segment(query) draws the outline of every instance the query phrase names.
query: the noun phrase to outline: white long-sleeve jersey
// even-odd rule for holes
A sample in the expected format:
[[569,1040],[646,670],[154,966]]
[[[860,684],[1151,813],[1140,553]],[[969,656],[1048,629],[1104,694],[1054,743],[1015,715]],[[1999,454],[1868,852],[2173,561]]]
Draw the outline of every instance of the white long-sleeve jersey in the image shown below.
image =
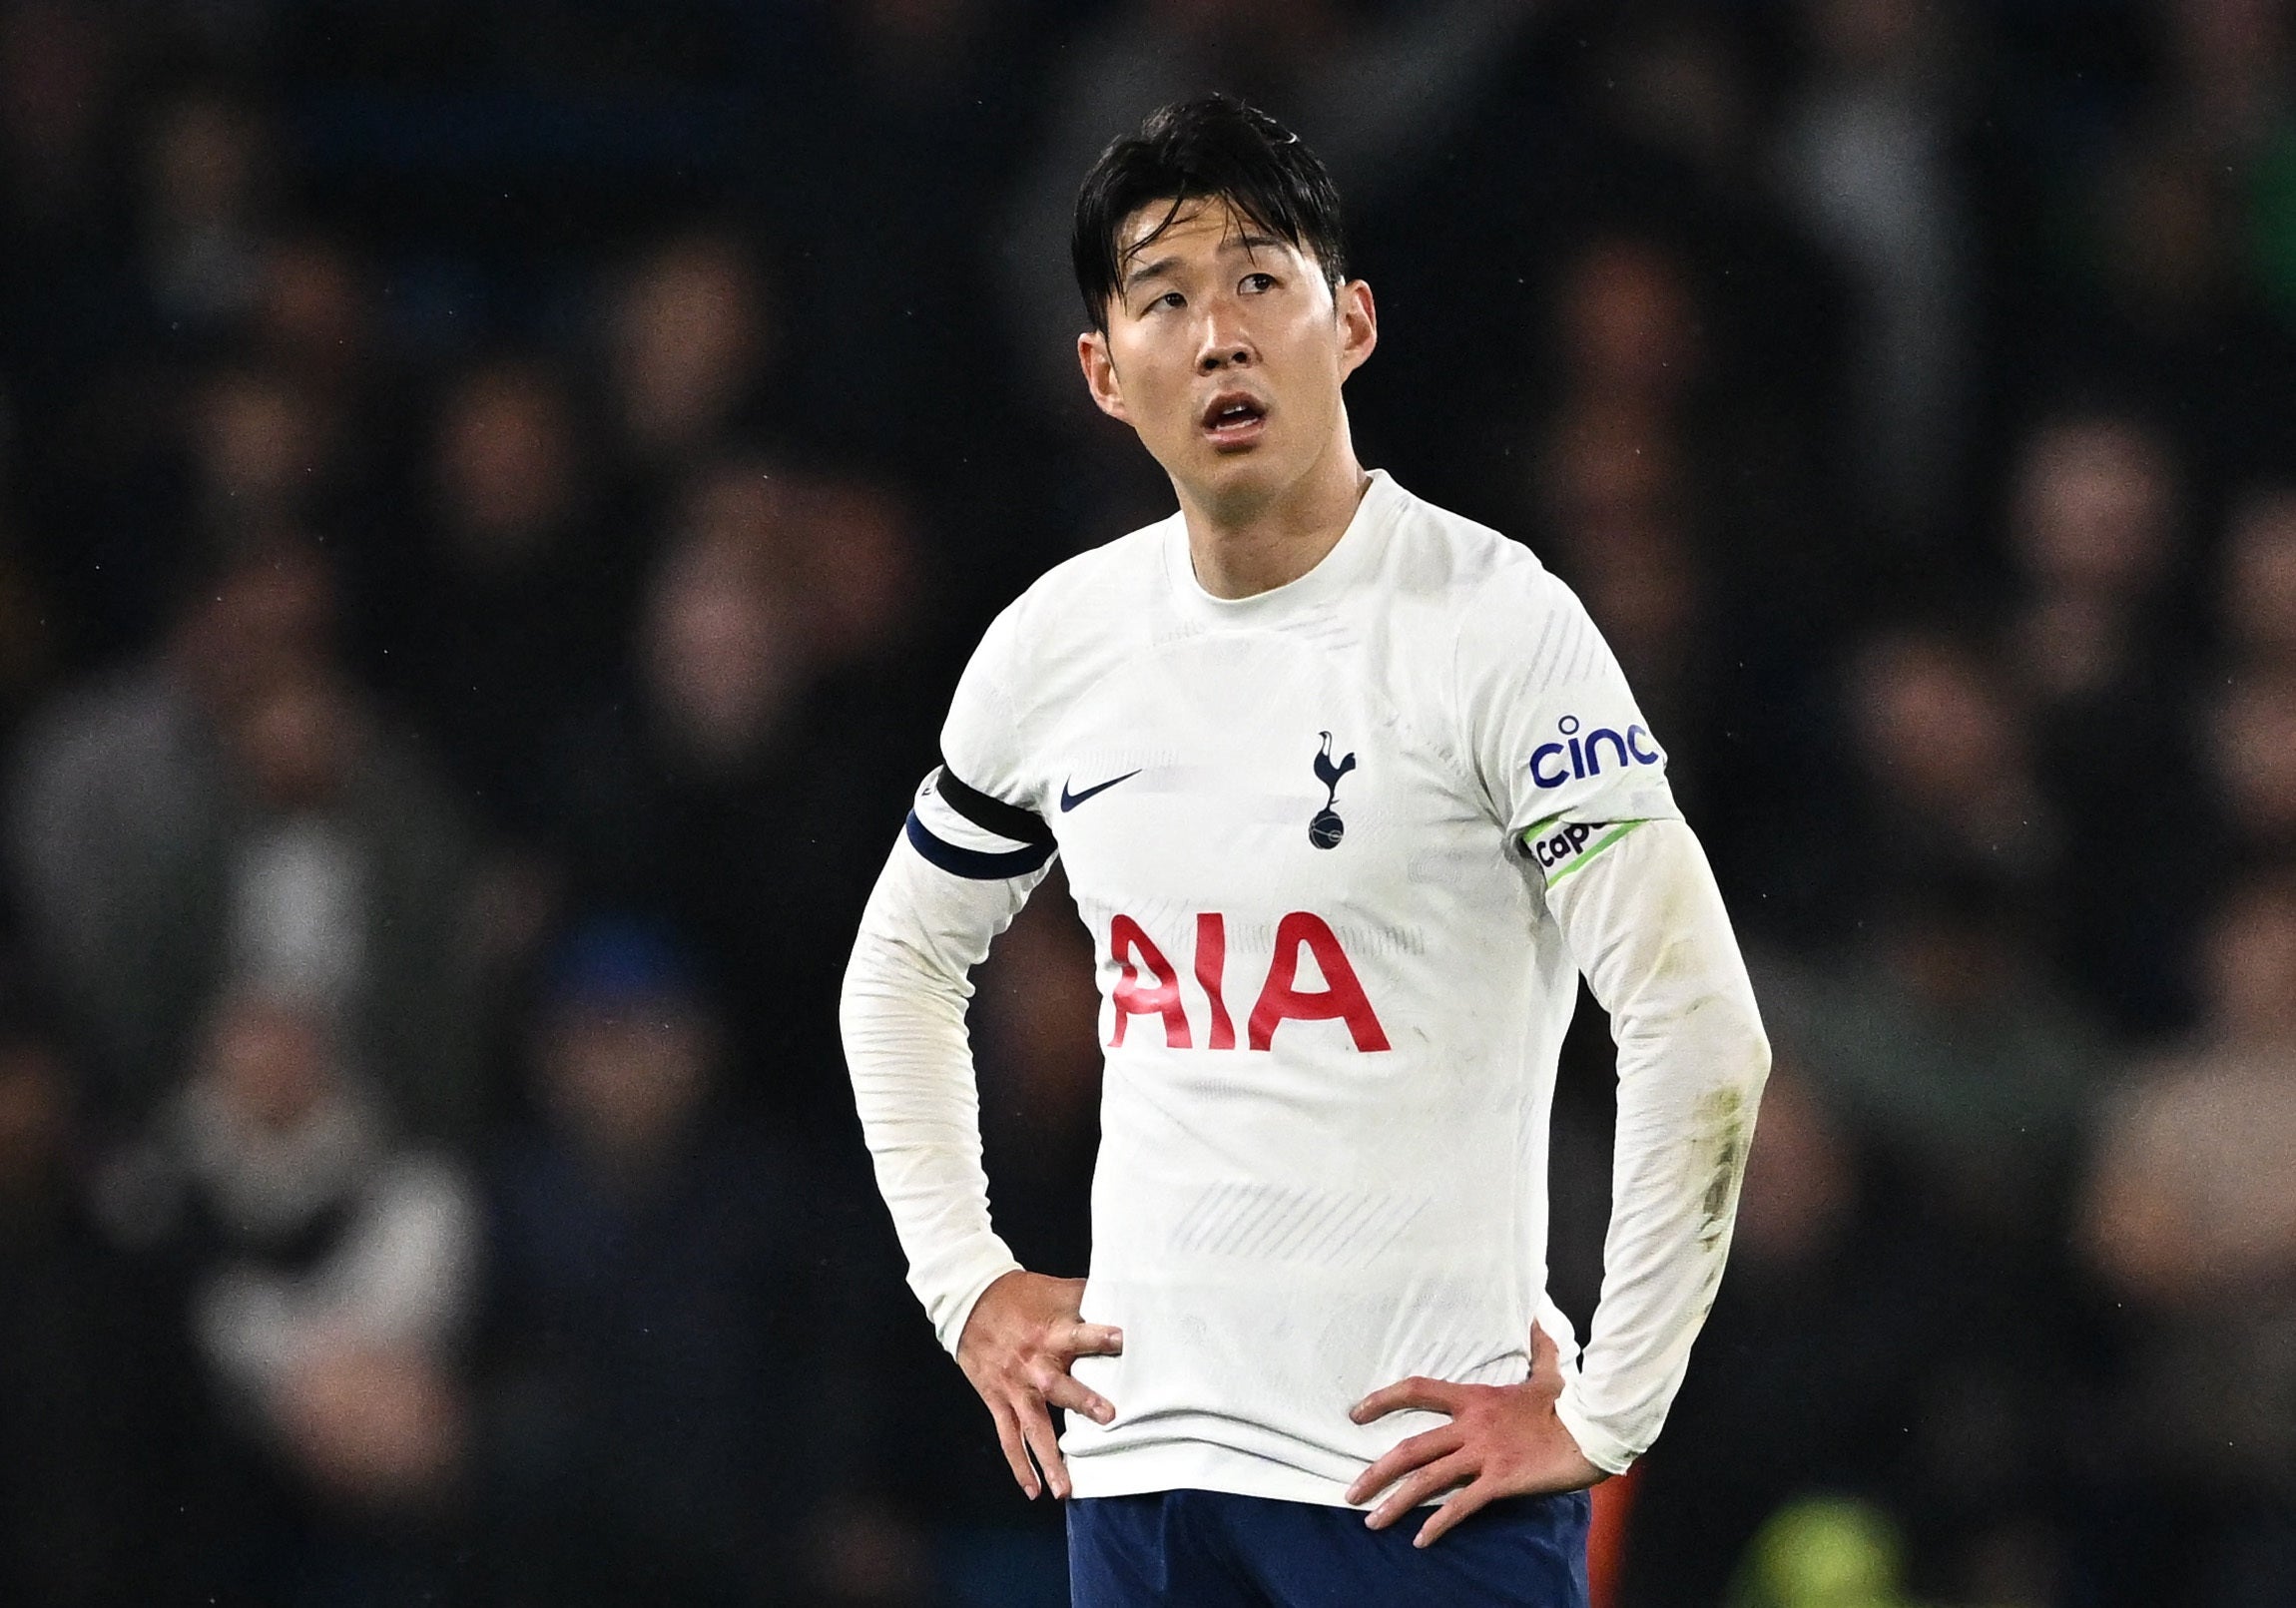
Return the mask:
[[[1593,1462],[1620,1471],[1656,1436],[1721,1274],[1768,1050],[1719,892],[1664,780],[1665,759],[1577,598],[1522,548],[1376,475],[1340,543],[1300,580],[1241,601],[1213,598],[1195,580],[1179,515],[1058,566],[996,619],[960,682],[942,749],[867,908],[845,985],[843,1026],[860,1112],[918,1296],[951,1351],[980,1293],[1017,1264],[991,1227],[964,1015],[969,974],[1057,854],[1096,947],[1106,1071],[1084,1319],[1124,1330],[1123,1355],[1078,1359],[1075,1375],[1116,1405],[1107,1427],[1071,1414],[1061,1443],[1080,1497],[1188,1487],[1334,1504],[1372,1459],[1436,1419],[1409,1412],[1359,1427],[1348,1408],[1370,1390],[1413,1374],[1486,1384],[1524,1379],[1534,1319],[1568,1360],[1560,1416]],[[1547,1134],[1556,1062],[1581,970],[1612,1017],[1620,1070],[1613,1207],[1602,1293],[1586,1351],[1545,1292]]]

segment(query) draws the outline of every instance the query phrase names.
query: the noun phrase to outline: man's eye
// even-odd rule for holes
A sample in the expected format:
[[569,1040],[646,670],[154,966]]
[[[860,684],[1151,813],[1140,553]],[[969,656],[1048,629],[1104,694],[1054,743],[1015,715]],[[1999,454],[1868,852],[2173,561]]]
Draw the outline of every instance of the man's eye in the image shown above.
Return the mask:
[[1163,306],[1168,303],[1176,307],[1185,305],[1184,297],[1177,290],[1165,292],[1150,303],[1151,308]]
[[1273,273],[1259,271],[1245,276],[1242,282],[1242,288],[1257,291],[1272,288],[1276,281]]

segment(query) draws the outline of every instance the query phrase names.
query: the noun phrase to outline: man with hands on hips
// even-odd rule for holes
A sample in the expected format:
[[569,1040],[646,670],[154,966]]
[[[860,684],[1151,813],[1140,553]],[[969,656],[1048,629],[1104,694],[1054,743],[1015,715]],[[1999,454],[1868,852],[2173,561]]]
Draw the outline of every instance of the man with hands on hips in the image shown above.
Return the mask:
[[[1378,342],[1371,288],[1348,274],[1332,183],[1298,137],[1240,102],[1214,97],[1166,108],[1102,156],[1080,193],[1072,253],[1089,322],[1077,350],[1095,404],[1135,430],[1174,484],[1178,513],[1054,568],[992,623],[956,689],[941,748],[861,921],[842,1011],[858,1107],[917,1295],[990,1413],[1016,1482],[1065,1499],[1078,1604],[1584,1603],[1587,1486],[1626,1467],[1656,1437],[1720,1279],[1769,1052],[1719,891],[1665,781],[1665,756],[1584,608],[1525,548],[1418,498],[1355,458],[1342,388]],[[1058,854],[1096,950],[1106,1068],[1088,1280],[1021,1271],[991,1227],[964,1013],[971,971]],[[1545,1292],[1547,1122],[1558,1052],[1582,974],[1610,1014],[1619,1053],[1618,1127],[1603,1289],[1586,1347]]]

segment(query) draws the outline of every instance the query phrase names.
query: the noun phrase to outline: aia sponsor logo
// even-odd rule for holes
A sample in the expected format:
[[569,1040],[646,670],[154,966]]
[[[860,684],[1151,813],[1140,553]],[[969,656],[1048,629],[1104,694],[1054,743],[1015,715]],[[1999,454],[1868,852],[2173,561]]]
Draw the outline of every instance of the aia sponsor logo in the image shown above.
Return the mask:
[[1623,733],[1605,727],[1581,735],[1581,724],[1575,716],[1564,716],[1557,724],[1561,741],[1545,743],[1534,750],[1528,764],[1534,785],[1543,790],[1559,788],[1569,781],[1602,775],[1606,755],[1613,769],[1629,766],[1655,766],[1665,757],[1645,728],[1637,724],[1628,726]]
[[[1246,1049],[1270,1051],[1279,1026],[1287,1020],[1340,1020],[1359,1051],[1388,1051],[1392,1046],[1337,935],[1319,915],[1297,910],[1280,918],[1268,967],[1244,1023]],[[1111,920],[1107,953],[1120,972],[1111,994],[1114,1021],[1108,1048],[1123,1047],[1135,1016],[1159,1017],[1168,1049],[1197,1048],[1199,1038],[1182,997],[1180,975],[1162,948],[1132,916],[1117,913]],[[1192,971],[1208,1007],[1201,1043],[1208,1050],[1237,1049],[1237,1029],[1227,1001],[1227,941],[1225,917],[1221,912],[1200,912],[1194,919]],[[1303,956],[1311,958],[1324,986],[1303,986]]]

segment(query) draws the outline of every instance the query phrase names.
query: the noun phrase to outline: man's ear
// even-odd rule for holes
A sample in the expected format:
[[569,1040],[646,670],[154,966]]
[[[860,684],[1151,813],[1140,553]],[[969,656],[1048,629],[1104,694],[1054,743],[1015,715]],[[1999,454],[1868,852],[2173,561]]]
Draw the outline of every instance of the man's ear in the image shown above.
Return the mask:
[[1107,415],[1127,424],[1132,423],[1122,397],[1120,381],[1116,373],[1104,333],[1094,328],[1078,335],[1077,352],[1087,387],[1096,405]]
[[1335,296],[1340,339],[1340,369],[1343,379],[1352,373],[1373,353],[1378,341],[1376,304],[1370,286],[1363,279],[1351,279],[1339,286]]

